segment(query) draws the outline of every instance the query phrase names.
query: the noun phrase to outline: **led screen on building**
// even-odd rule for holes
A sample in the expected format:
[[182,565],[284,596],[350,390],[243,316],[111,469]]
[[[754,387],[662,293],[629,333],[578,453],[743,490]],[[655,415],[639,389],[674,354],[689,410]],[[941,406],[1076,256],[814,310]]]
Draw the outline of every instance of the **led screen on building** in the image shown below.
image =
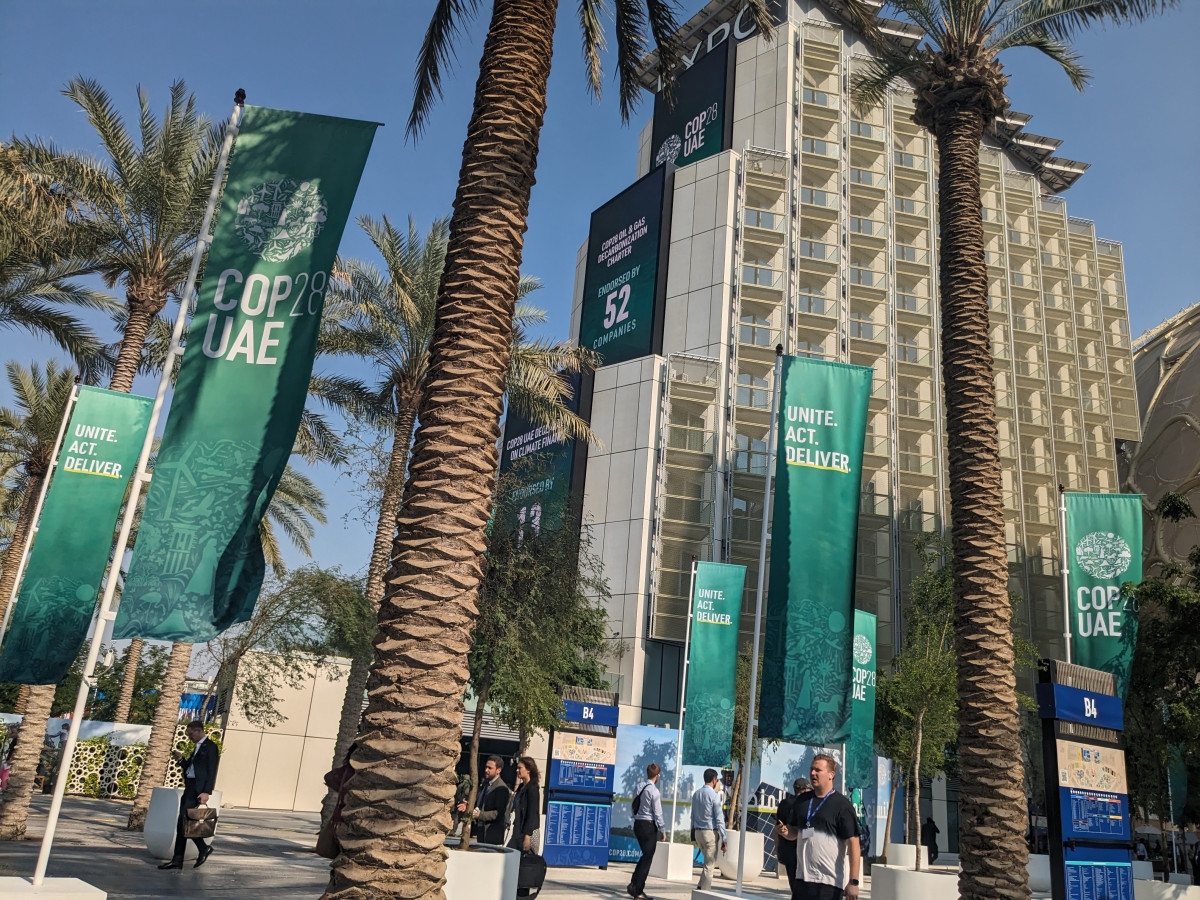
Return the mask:
[[[498,524],[506,528],[538,533],[544,528],[558,528],[569,506],[576,463],[577,449],[576,440],[557,436],[544,426],[535,424],[511,406],[506,415],[500,465],[501,478],[507,481],[501,484],[502,496],[498,505]],[[576,375],[570,379],[573,397],[568,406],[574,412],[580,413],[580,400],[584,390],[582,376]]]
[[671,181],[665,166],[660,166],[592,213],[579,333],[580,345],[598,352],[601,365],[609,365],[659,352],[662,338],[662,297],[664,293],[667,255],[664,243],[670,237],[665,200]]
[[733,41],[727,41],[699,59],[680,74],[675,85],[673,106],[668,103],[662,92],[656,94],[655,101],[651,146],[652,165],[672,164],[681,167],[714,155],[730,148],[732,140],[733,79],[729,77],[735,45]]

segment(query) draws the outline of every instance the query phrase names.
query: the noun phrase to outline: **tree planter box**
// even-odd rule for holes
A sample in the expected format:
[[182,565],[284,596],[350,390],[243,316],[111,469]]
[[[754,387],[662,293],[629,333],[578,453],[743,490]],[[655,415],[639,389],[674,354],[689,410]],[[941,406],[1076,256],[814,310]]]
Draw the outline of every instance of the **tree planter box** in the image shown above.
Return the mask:
[[891,867],[912,869],[916,869],[916,856],[919,849],[921,856],[922,870],[928,866],[928,852],[926,847],[922,846],[918,847],[911,844],[902,844],[888,843],[887,848],[887,865]]
[[515,900],[517,889],[521,852],[509,848],[493,845],[472,843],[468,851],[459,851],[457,840],[447,840],[447,853],[446,883],[443,889],[446,900]]
[[[765,835],[760,832],[753,831],[746,834],[746,861],[743,871],[743,883],[752,883],[760,877],[763,864],[765,844]],[[727,848],[725,852],[719,853],[717,862],[720,873],[725,878],[737,881],[738,857],[740,842],[740,832],[727,832]]]
[[[919,871],[890,865],[873,865],[871,877],[871,895],[872,900],[942,900],[959,900],[958,873],[945,871]],[[889,861],[891,858],[891,848],[889,848]]]
[[1181,884],[1171,884],[1154,881],[1134,880],[1134,894],[1135,900],[1200,900],[1200,886],[1189,886]]
[[693,876],[694,845],[690,844],[658,842],[649,874],[653,877],[675,882],[686,882],[691,880]]
[[1050,856],[1043,854],[1031,854],[1028,859],[1027,868],[1029,875],[1029,885],[1032,891],[1051,892],[1051,881]]

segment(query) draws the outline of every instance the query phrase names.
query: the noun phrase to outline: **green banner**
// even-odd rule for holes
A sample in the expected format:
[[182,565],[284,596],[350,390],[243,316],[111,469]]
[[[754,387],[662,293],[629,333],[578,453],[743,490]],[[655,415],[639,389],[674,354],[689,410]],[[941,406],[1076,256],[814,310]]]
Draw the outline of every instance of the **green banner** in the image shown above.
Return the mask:
[[875,768],[874,731],[876,696],[876,615],[855,609],[854,614],[854,632],[852,648],[851,709],[850,734],[846,749],[846,786],[869,791],[873,781]]
[[849,735],[855,558],[866,417],[873,373],[869,368],[805,358],[783,357],[772,519],[770,569],[759,735],[791,742],[828,745],[845,742]]
[[729,766],[735,707],[737,652],[739,626],[746,572],[746,566],[701,561],[697,565],[692,611],[681,764],[721,768]]
[[55,684],[65,675],[87,634],[113,544],[114,531],[129,482],[135,470],[150,419],[152,400],[144,397],[83,386],[63,437],[63,444],[41,514],[39,526],[0,661],[0,681],[27,684]]
[[230,167],[223,202],[163,439],[114,629],[114,637],[204,642],[251,614],[265,573],[259,526],[292,451],[304,405],[330,272],[377,125],[372,123],[247,106]]
[[664,200],[668,184],[667,167],[661,165],[591,214],[578,343],[597,352],[603,366],[650,355],[661,349],[661,296],[665,290],[666,258],[662,251],[664,233],[669,233],[669,225],[664,216]]
[[651,143],[654,165],[669,163],[682,167],[715,155],[730,147],[732,135],[732,95],[733,81],[730,71],[736,45],[732,40],[717,50],[708,53],[678,76],[672,104],[667,101],[660,91],[655,97]]
[[1088,494],[1067,492],[1065,496],[1069,575],[1069,600],[1072,662],[1111,673],[1116,677],[1118,695],[1124,698],[1128,686],[1136,641],[1137,619],[1134,601],[1121,596],[1121,585],[1127,582],[1140,583],[1142,579],[1142,496],[1126,494]]

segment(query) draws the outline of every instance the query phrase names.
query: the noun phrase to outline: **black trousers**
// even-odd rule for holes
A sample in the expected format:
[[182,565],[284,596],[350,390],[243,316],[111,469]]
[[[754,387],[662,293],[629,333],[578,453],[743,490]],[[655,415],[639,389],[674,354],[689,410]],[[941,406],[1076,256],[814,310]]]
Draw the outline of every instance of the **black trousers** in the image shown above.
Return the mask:
[[[186,811],[200,805],[194,779],[186,779],[177,822],[177,834],[172,858],[182,860],[184,856],[187,839],[184,835],[184,826],[186,819]],[[202,838],[191,838],[199,851],[203,852],[207,845]]]
[[796,881],[793,886],[792,895],[792,900],[842,900],[843,890],[834,886],[825,884],[801,881]]
[[776,850],[778,863],[784,868],[790,889],[794,890],[796,882],[797,855],[796,842],[778,838]]
[[634,832],[642,854],[635,868],[630,885],[632,892],[635,896],[640,895],[644,892],[645,885],[655,852],[659,836],[659,832],[654,822],[643,820],[634,820]]

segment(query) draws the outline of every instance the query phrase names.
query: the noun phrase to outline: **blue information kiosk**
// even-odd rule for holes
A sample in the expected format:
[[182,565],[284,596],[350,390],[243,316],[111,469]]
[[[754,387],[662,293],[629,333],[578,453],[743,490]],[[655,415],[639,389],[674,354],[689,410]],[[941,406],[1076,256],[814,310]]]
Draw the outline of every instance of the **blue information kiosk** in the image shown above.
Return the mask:
[[[543,856],[549,866],[595,866],[607,869],[611,810],[613,801],[618,713],[615,693],[574,689],[564,701],[564,726],[551,734],[551,752],[543,846]],[[603,702],[595,702],[587,695],[603,695]],[[573,694],[585,695],[586,699],[574,699]]]
[[1123,705],[1115,690],[1115,680],[1111,674],[1055,660],[1042,660],[1036,692],[1042,727],[1052,894],[1054,900],[1134,900],[1130,821],[1124,753],[1119,742],[1123,724]]

